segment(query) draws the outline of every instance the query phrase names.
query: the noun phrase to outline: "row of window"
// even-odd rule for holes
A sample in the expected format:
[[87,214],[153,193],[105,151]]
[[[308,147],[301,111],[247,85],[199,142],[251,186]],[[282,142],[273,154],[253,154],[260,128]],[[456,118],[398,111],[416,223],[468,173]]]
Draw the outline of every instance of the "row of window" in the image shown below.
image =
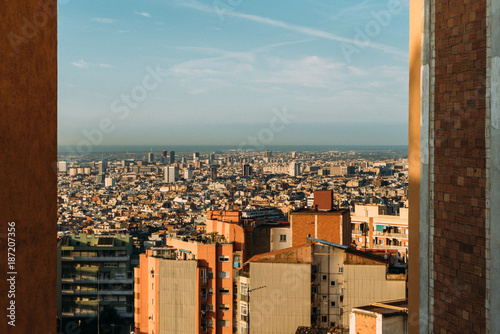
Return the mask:
[[[223,288],[219,288],[219,294],[229,295],[230,293],[229,289]],[[201,291],[202,299],[206,299],[207,293],[207,289],[205,288],[201,288]],[[208,290],[208,295],[213,295],[213,290],[214,289],[210,288]]]
[[[209,279],[213,279],[213,273],[212,271],[208,272],[208,278],[207,275],[207,269],[201,269],[200,273],[201,281],[202,284],[206,284],[207,282],[207,278]],[[221,272],[218,272],[218,277],[221,278],[230,278],[230,272],[223,271],[219,271]]]

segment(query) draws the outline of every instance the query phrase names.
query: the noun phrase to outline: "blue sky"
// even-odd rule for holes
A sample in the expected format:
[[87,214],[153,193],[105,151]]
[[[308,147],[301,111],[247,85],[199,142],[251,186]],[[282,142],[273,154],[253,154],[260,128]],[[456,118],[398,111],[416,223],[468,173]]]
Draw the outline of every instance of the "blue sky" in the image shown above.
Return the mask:
[[[121,1],[65,0],[59,2],[58,18],[59,105],[58,109],[59,145],[75,145],[84,141],[108,145],[149,144],[153,145],[240,144],[254,137],[262,144],[276,145],[311,144],[335,145],[354,144],[407,144],[408,104],[408,0],[299,0],[249,0],[181,1],[171,0]],[[279,118],[278,113],[286,114],[288,118]]]

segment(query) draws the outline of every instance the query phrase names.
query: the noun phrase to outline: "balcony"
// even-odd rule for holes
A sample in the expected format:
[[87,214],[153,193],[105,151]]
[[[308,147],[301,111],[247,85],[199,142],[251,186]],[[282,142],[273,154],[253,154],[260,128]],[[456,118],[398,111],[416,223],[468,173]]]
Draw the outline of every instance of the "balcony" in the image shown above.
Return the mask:
[[96,284],[112,284],[110,283],[119,284],[133,284],[134,282],[132,278],[128,279],[101,279],[97,280],[97,278],[89,279],[66,278],[65,278],[62,278],[60,282],[65,283]]
[[378,236],[394,238],[399,239],[408,239],[408,234],[395,233],[383,232],[375,232],[374,231],[373,236]]
[[134,290],[113,290],[105,289],[107,290],[101,289],[98,293],[97,289],[79,289],[71,290],[65,289],[67,290],[62,290],[62,295],[73,295],[77,296],[86,295],[97,296],[98,294],[100,295],[128,295],[132,296],[134,294]]
[[401,251],[406,251],[408,248],[408,246],[404,246],[386,245],[380,245],[378,244],[373,246],[373,249],[395,249]]
[[130,260],[130,256],[111,256],[101,257],[97,256],[89,257],[80,257],[64,256],[60,258],[62,261],[73,262],[104,262],[109,261],[116,262],[120,261],[121,262]]
[[64,311],[62,313],[62,317],[96,317],[97,315],[97,311],[78,312]]

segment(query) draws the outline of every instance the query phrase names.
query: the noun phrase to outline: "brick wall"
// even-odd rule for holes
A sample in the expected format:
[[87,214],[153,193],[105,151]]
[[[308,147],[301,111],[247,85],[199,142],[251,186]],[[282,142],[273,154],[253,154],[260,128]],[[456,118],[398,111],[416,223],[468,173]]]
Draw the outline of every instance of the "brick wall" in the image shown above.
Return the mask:
[[[343,211],[331,212],[311,211],[292,213],[293,217],[291,226],[292,230],[292,246],[298,246],[306,243],[308,236],[339,244],[349,245],[351,241],[351,223],[349,210],[341,210]],[[316,233],[316,219],[317,221],[317,236]],[[341,219],[342,221],[342,229],[341,226]]]
[[433,93],[434,121],[432,125],[434,138],[434,184],[434,233],[433,237],[434,301],[431,305],[433,309],[435,333],[485,333],[486,263],[485,259],[486,165],[485,125],[486,107],[485,93],[486,89],[486,0],[469,1],[461,0],[450,1],[436,0],[434,28],[435,47],[434,88]]

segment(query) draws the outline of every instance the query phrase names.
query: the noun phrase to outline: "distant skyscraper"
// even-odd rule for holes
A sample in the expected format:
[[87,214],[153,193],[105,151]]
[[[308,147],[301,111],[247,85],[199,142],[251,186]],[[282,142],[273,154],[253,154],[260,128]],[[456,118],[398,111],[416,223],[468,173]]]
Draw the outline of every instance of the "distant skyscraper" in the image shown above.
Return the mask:
[[100,161],[100,162],[98,166],[98,173],[102,175],[106,173],[107,165],[107,160],[104,160]]
[[248,164],[244,164],[243,167],[243,176],[251,176],[252,174],[252,166]]
[[213,164],[215,160],[215,153],[211,153],[209,156],[209,164]]
[[167,161],[170,165],[171,164],[175,163],[175,151],[171,151],[168,153],[168,157]]
[[186,158],[183,156],[181,159],[181,163],[184,164],[186,163]]
[[61,172],[67,172],[67,162],[65,161],[59,161],[58,166],[58,171]]
[[300,163],[293,161],[290,163],[289,170],[289,175],[295,177],[299,176],[300,174]]
[[268,150],[266,150],[265,155],[266,158],[272,158],[272,151]]
[[199,161],[200,153],[198,152],[194,152],[193,157],[193,161],[195,162]]
[[184,179],[188,180],[192,178],[192,171],[191,169],[187,169],[185,170],[184,171]]
[[153,152],[149,152],[148,155],[148,163],[154,163],[154,154]]
[[162,157],[166,158],[167,154],[167,152],[168,151],[164,150],[162,152]]
[[293,151],[292,153],[291,151],[291,156],[292,158],[296,158],[297,156],[297,152]]
[[169,166],[167,167],[166,168],[167,174],[167,178],[166,182],[171,183],[173,183],[177,181],[178,177],[178,167],[173,166]]
[[215,180],[217,177],[217,167],[216,165],[212,165],[211,167],[210,165],[210,174],[212,179]]
[[109,178],[105,178],[105,187],[112,187],[116,186],[115,178],[107,177]]

